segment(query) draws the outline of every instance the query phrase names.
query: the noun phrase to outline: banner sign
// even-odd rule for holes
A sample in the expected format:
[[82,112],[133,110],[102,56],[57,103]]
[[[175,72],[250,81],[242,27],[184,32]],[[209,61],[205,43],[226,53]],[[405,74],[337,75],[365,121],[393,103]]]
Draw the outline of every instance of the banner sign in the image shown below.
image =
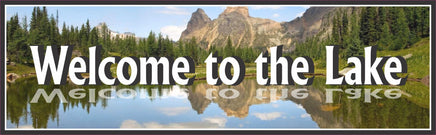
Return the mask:
[[260,2],[234,1],[230,3],[218,1],[181,3],[176,1],[136,2],[24,2],[2,1],[2,63],[2,133],[143,133],[311,133],[315,134],[330,133],[434,133],[434,104],[433,71],[434,40],[432,34],[434,22],[434,1],[398,2],[298,2]]

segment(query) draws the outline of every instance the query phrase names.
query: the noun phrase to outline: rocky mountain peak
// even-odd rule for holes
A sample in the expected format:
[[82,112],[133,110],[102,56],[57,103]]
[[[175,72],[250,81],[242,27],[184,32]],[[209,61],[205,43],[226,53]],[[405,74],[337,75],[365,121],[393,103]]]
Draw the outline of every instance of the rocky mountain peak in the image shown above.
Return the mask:
[[193,12],[192,16],[197,16],[198,17],[205,18],[206,20],[206,18],[210,20],[209,18],[202,8],[198,8],[195,12]]
[[227,7],[216,19],[212,20],[206,15],[202,9],[199,9],[193,13],[191,19],[188,23],[187,29],[183,30],[180,40],[185,41],[195,38],[200,47],[207,49],[212,46],[223,47],[228,39],[229,37],[232,42],[232,45],[236,47],[247,47],[264,48],[270,46],[284,45],[289,46],[287,51],[292,51],[295,47],[294,42],[303,41],[308,37],[310,37],[316,34],[322,29],[328,30],[330,27],[321,25],[326,23],[329,17],[327,16],[336,8],[332,7],[311,7],[300,17],[288,22],[278,22],[268,19],[253,17],[249,17],[248,7]]
[[211,22],[211,20],[204,11],[203,9],[199,8],[194,12],[193,11],[190,21],[188,23],[187,28],[186,30],[182,32],[182,37],[202,28],[210,22]]
[[224,11],[224,12],[220,14],[220,16],[227,15],[233,13],[237,13],[242,15],[246,17],[250,17],[249,16],[248,8],[246,7],[227,7]]

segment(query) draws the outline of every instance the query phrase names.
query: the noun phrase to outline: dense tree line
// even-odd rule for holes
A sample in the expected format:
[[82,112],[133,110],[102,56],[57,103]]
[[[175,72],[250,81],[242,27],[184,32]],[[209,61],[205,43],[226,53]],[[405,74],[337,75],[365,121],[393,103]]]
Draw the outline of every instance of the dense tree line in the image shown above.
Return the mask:
[[312,55],[315,59],[320,58],[324,58],[325,45],[341,45],[341,57],[344,58],[352,56],[363,55],[363,48],[366,46],[378,45],[380,50],[397,50],[406,48],[420,40],[421,38],[429,36],[429,7],[370,7],[358,8],[354,7],[352,8],[340,8],[331,15],[331,33],[327,35],[326,39],[321,32],[303,42],[296,44],[296,48],[293,54],[300,56]]
[[31,60],[31,56],[30,49],[27,45],[42,45],[59,44],[60,37],[59,32],[57,25],[57,20],[51,14],[50,18],[47,13],[47,10],[44,6],[42,9],[38,7],[33,9],[32,16],[30,22],[30,28],[28,28],[27,17],[24,17],[21,24],[17,14],[11,17],[11,19],[7,23],[7,42],[8,48],[7,53],[8,57],[11,61],[15,61],[19,63],[27,63]]
[[29,45],[73,45],[75,52],[80,52],[74,54],[84,56],[89,56],[88,48],[92,46],[102,45],[102,53],[103,57],[112,56],[118,56],[157,57],[177,57],[188,56],[192,58],[197,65],[202,63],[210,53],[217,52],[221,57],[237,56],[248,62],[253,62],[257,56],[258,50],[246,47],[234,47],[229,36],[227,43],[224,47],[218,47],[212,46],[209,48],[200,48],[195,38],[187,41],[181,41],[175,42],[166,37],[161,34],[149,33],[148,37],[144,38],[139,38],[134,36],[120,37],[119,35],[111,36],[111,32],[106,24],[98,27],[91,27],[88,19],[81,27],[75,26],[67,26],[64,21],[61,32],[59,31],[58,24],[58,17],[48,16],[46,8],[34,7],[30,22],[30,27],[28,27],[26,17],[20,21],[17,14],[11,17],[7,24],[7,55],[10,60],[14,62],[31,65],[33,63]]

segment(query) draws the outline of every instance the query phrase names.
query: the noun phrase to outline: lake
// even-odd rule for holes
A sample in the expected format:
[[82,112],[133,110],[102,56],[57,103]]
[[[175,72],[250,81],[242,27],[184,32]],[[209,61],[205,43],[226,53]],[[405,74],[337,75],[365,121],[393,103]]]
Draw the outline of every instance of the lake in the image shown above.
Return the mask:
[[[385,89],[377,94],[380,98],[369,97],[371,102],[366,102],[363,90],[360,98],[352,99],[353,95],[338,91],[329,93],[326,89],[333,88],[346,90],[346,86],[325,86],[325,79],[321,77],[316,77],[313,86],[261,86],[257,84],[255,79],[246,79],[240,84],[236,86],[212,86],[203,81],[197,80],[190,86],[76,86],[71,84],[60,86],[49,85],[45,86],[38,85],[35,77],[29,78],[21,78],[12,83],[7,83],[7,128],[145,128],[149,129],[164,128],[257,128],[292,129],[345,128],[429,128],[429,107],[420,103],[404,94],[395,99],[389,99],[383,93]],[[36,99],[37,103],[31,103],[34,96],[42,93],[57,93],[65,97],[63,104],[57,96],[48,104],[42,96]]]

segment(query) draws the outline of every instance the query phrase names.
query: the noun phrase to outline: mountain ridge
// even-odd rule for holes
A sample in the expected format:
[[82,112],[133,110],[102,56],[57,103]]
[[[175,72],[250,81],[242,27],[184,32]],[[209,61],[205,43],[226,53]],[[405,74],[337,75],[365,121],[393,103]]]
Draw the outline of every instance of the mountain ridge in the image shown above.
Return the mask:
[[291,51],[294,47],[294,42],[303,41],[308,37],[310,37],[318,33],[321,29],[323,22],[323,17],[334,10],[334,7],[314,7],[308,8],[302,16],[287,22],[277,22],[270,19],[251,17],[247,7],[227,7],[216,19],[212,20],[205,14],[204,10],[200,8],[193,12],[190,20],[188,23],[187,27],[182,33],[180,40],[186,41],[195,38],[200,47],[208,49],[212,46],[216,46],[221,47],[225,45],[228,38],[231,39],[233,46],[240,47],[246,47],[263,48],[271,46],[281,45],[290,46],[289,48]]

